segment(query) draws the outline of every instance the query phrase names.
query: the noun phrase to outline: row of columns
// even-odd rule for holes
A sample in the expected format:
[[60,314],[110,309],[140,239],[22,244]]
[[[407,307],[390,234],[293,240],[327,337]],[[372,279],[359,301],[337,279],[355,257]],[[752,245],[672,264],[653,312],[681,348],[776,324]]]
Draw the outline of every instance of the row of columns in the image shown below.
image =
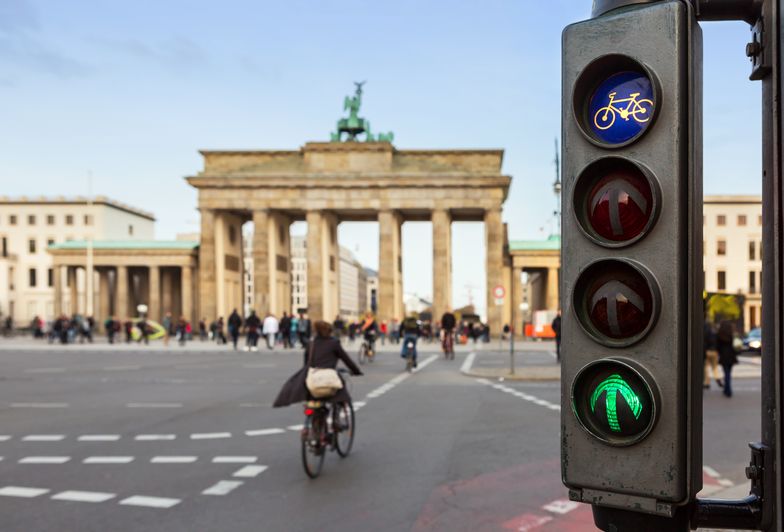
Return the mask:
[[549,310],[554,311],[560,309],[559,293],[559,268],[554,266],[544,268],[540,267],[531,269],[520,266],[516,266],[512,268],[511,301],[511,319],[515,326],[516,331],[522,334],[521,327],[523,318],[523,314],[520,308],[522,301],[523,290],[522,281],[522,273],[526,270],[534,270],[538,271],[545,276],[543,290],[540,294],[537,294],[537,299],[529,310],[531,311],[540,310]]
[[[268,312],[278,315],[290,309],[290,244],[288,236],[292,218],[285,213],[269,210],[256,210],[252,214],[255,230],[253,238],[254,278],[254,307],[261,316]],[[339,218],[334,212],[322,210],[306,211],[308,230],[306,240],[307,253],[308,309],[311,318],[331,321],[339,312],[339,248],[337,234]],[[378,319],[383,320],[401,319],[405,311],[403,297],[401,240],[401,230],[404,219],[402,213],[391,208],[378,211],[379,242]],[[225,279],[220,274],[219,262],[226,260],[222,252],[225,232],[220,229],[222,217],[238,215],[207,209],[201,210],[200,280],[201,314],[210,319],[231,311],[223,304]],[[435,320],[452,307],[451,296],[452,275],[451,213],[446,207],[431,211],[433,238],[433,311]],[[493,304],[493,288],[504,284],[504,230],[500,208],[486,211],[484,215],[486,250],[488,321],[492,330],[498,332],[502,326],[503,309]]]
[[[98,267],[93,270],[98,273],[97,317],[102,320],[111,315],[124,318],[137,315],[135,306],[142,303],[148,306],[147,316],[159,321],[167,311],[179,310],[190,322],[194,320],[193,275],[192,266],[132,266],[119,265],[114,267]],[[79,296],[77,284],[77,271],[80,266],[54,266],[54,292],[55,314],[67,313],[72,314],[79,312]],[[130,267],[138,274],[147,273],[139,281],[139,289],[133,298],[129,297]],[[64,269],[69,291],[69,308],[64,310],[63,297],[62,269]],[[179,269],[179,287],[175,284]],[[89,297],[89,292],[85,289],[85,297]],[[90,309],[85,301],[84,309]]]

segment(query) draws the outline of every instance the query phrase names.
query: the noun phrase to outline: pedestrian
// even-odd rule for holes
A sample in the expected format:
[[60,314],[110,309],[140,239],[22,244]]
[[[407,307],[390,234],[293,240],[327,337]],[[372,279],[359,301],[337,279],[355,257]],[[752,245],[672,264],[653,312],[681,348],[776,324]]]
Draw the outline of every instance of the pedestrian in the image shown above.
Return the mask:
[[208,337],[206,322],[206,318],[202,317],[199,321],[199,335],[200,341],[204,342]]
[[130,343],[132,340],[132,335],[133,323],[129,320],[124,321],[124,325],[125,339],[126,343]]
[[380,325],[380,337],[382,346],[385,345],[385,342],[387,338],[388,332],[388,324],[386,320],[383,320]]
[[142,316],[137,324],[140,332],[140,336],[138,342],[140,343],[143,341],[145,345],[149,345],[149,336],[148,325],[144,316]]
[[268,347],[271,351],[275,346],[275,341],[279,328],[279,323],[277,319],[270,313],[268,313],[263,322],[263,328],[262,333],[265,337],[267,342]]
[[92,335],[92,325],[95,323],[91,316],[87,318],[81,320],[80,340],[81,344],[85,338],[88,340],[88,344],[93,342]]
[[732,367],[738,362],[736,350],[734,344],[734,326],[732,322],[728,321],[723,321],[720,325],[716,337],[716,343],[718,354],[719,363],[721,364],[724,371],[724,388],[723,393],[728,398],[732,396],[731,377]]
[[310,342],[311,330],[311,323],[306,313],[300,313],[298,323],[298,327],[297,331],[300,342],[303,348],[307,348]]
[[340,342],[342,334],[345,326],[345,323],[339,315],[337,315],[332,325],[333,329],[333,336]]
[[186,345],[188,330],[188,324],[184,316],[181,315],[177,323],[176,330],[176,336],[179,344],[182,348]]
[[291,346],[290,337],[291,318],[286,311],[284,311],[279,323],[279,328],[281,340],[284,348],[288,348]]
[[242,319],[239,315],[235,307],[229,317],[228,322],[228,328],[232,341],[234,350],[238,350],[237,349],[238,340],[242,326]]
[[257,344],[261,327],[261,321],[256,314],[254,310],[251,310],[249,315],[245,322],[247,338],[246,345],[246,351],[250,350],[255,351],[257,350]]
[[559,309],[556,316],[552,322],[551,326],[553,331],[555,335],[556,349],[556,358],[559,363],[560,361],[561,329],[561,310]]
[[107,335],[107,339],[109,344],[114,344],[115,328],[115,322],[113,316],[110,315],[104,322],[104,328]]
[[398,320],[395,318],[393,318],[390,325],[391,340],[395,345],[399,344],[400,336],[400,326]]
[[711,323],[706,320],[704,324],[704,389],[710,389],[711,373],[719,387],[723,388],[723,383],[718,370],[719,354],[718,356],[716,333]]
[[162,322],[162,326],[164,330],[164,336],[163,340],[164,346],[168,346],[170,339],[170,335],[172,334],[173,322],[171,312],[167,311],[164,317]]
[[298,336],[298,332],[299,318],[292,313],[290,323],[290,328],[289,332],[290,340],[290,346],[295,349]]
[[224,319],[221,315],[215,323],[215,335],[217,343],[223,345],[227,344],[227,339],[224,332]]
[[4,334],[7,338],[8,337],[12,336],[13,332],[14,325],[13,323],[13,319],[11,315],[10,315],[6,317],[6,318],[4,326]]

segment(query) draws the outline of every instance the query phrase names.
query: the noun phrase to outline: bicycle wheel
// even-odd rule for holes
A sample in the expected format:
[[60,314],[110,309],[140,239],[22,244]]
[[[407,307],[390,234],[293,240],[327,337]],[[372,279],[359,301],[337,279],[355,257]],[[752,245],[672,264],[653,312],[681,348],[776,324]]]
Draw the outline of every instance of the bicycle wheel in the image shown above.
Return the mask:
[[302,447],[302,456],[303,466],[308,477],[313,478],[318,477],[322,469],[325,457],[325,449],[322,442],[324,441],[323,434],[325,427],[322,416],[314,414],[306,417],[301,439]]
[[350,452],[353,445],[355,430],[355,414],[352,403],[348,402],[344,402],[336,404],[333,410],[333,429],[335,432],[335,447],[339,456],[345,458]]
[[610,106],[606,106],[599,109],[596,113],[594,117],[594,124],[598,129],[603,130],[609,129],[613,124],[616,118],[616,113],[614,108]]
[[413,354],[408,353],[406,357],[406,370],[410,373],[414,372],[413,371]]
[[648,99],[642,99],[638,100],[631,114],[635,120],[639,123],[644,123],[649,121],[653,113],[654,104],[652,100]]
[[359,350],[358,357],[358,361],[360,365],[364,364],[368,357],[367,356],[367,348],[365,344],[363,343]]

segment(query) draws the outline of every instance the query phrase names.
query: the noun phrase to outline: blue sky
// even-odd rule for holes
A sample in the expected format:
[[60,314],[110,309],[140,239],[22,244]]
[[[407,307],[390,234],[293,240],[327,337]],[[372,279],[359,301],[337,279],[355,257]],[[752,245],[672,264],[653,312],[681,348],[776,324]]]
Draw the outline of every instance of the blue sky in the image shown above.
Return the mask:
[[[200,170],[199,149],[295,149],[310,140],[327,140],[354,80],[367,80],[362,111],[377,131],[393,130],[398,148],[505,148],[504,171],[515,179],[503,214],[512,239],[545,238],[553,226],[554,140],[560,132],[560,34],[565,25],[589,16],[590,0],[531,0],[359,2],[354,0],[220,1],[52,1],[2,0],[0,8],[0,195],[85,195],[88,172],[92,171],[94,191],[155,212],[159,239],[198,230],[196,195],[182,178]],[[705,193],[760,193],[760,84],[748,81],[749,64],[743,53],[749,32],[743,23],[704,23],[705,44]],[[470,287],[475,303],[484,308],[484,273],[481,224],[455,224],[453,303],[465,304]],[[429,225],[404,225],[404,289],[427,296],[432,292]],[[342,224],[339,239],[372,268],[377,264],[377,229],[375,224]]]

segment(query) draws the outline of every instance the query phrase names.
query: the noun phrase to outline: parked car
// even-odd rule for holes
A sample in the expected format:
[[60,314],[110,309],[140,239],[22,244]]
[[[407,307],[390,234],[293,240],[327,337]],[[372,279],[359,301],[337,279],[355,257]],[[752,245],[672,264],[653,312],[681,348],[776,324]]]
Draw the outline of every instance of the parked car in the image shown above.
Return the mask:
[[750,330],[747,334],[743,339],[743,351],[761,352],[761,328],[755,328]]

